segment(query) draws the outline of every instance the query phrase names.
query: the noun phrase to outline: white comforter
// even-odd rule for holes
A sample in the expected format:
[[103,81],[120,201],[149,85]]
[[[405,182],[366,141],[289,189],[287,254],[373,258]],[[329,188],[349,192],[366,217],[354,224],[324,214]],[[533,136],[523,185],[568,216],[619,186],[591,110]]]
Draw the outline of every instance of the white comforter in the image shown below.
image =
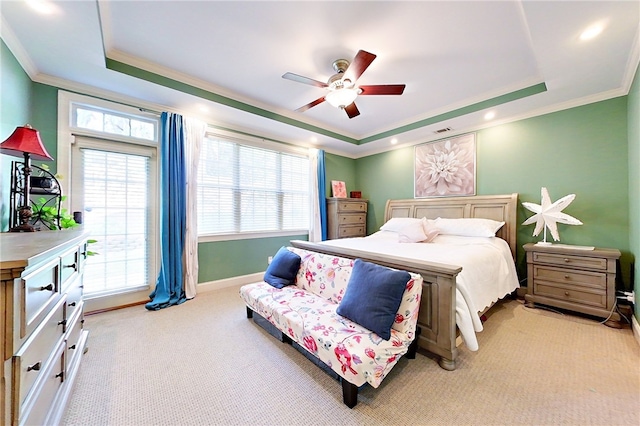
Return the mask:
[[465,237],[446,235],[438,235],[432,243],[398,243],[398,233],[380,231],[368,237],[330,240],[322,242],[322,244],[409,258],[413,260],[424,260],[463,267],[461,273],[457,275],[456,310],[456,322],[467,348],[473,351],[478,351],[478,344],[475,332],[481,332],[483,328],[479,313],[520,286],[509,246],[504,240],[496,237]]

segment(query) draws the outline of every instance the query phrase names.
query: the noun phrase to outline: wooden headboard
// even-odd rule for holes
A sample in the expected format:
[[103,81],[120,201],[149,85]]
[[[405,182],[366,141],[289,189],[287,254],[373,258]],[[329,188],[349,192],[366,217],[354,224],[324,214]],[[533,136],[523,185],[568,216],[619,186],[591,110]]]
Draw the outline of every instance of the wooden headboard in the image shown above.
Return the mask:
[[412,199],[400,200],[387,200],[384,219],[385,222],[394,217],[406,217],[434,219],[438,217],[449,218],[483,218],[504,221],[505,225],[495,234],[509,244],[514,260],[516,255],[516,229],[517,193],[504,195],[456,197],[448,198]]

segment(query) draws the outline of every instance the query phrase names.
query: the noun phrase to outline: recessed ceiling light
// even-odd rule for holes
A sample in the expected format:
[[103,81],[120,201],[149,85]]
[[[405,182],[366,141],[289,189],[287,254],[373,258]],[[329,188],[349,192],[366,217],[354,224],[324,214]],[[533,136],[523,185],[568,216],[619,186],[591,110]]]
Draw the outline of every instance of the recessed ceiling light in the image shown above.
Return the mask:
[[54,4],[50,1],[46,0],[26,0],[27,5],[37,12],[41,14],[48,14],[46,15],[53,14],[59,12],[59,8]]
[[484,115],[484,119],[486,120],[490,120],[494,118],[495,116],[495,112],[491,111],[489,111]]
[[199,106],[198,104],[198,108],[200,112],[205,112],[205,113],[209,111],[208,107],[204,105],[200,104]]
[[397,144],[398,142],[397,138],[392,138],[394,139],[391,139],[390,143],[393,145]]
[[313,136],[310,139],[310,140],[312,143],[316,143],[318,141],[317,137]]
[[603,26],[600,24],[596,24],[589,27],[582,32],[580,36],[580,39],[584,41],[590,40],[598,36],[603,30]]

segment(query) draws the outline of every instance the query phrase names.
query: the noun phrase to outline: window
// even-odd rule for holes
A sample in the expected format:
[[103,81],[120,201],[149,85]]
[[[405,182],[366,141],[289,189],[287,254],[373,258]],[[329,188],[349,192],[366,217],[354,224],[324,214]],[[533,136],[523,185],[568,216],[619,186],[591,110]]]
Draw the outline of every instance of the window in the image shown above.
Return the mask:
[[112,110],[76,103],[72,103],[72,127],[83,129],[95,132],[153,141],[157,141],[158,134],[157,127],[158,120],[121,113]]
[[84,275],[85,311],[101,310],[148,300],[149,291],[154,286],[157,275],[157,213],[157,143],[159,138],[160,120],[158,115],[141,111],[140,109],[86,96],[60,91],[58,99],[58,128],[61,135],[58,139],[57,171],[61,176],[61,184],[68,196],[66,208],[70,211],[83,213],[83,226],[97,242],[90,245],[89,250],[99,254],[87,258]]
[[84,201],[83,216],[84,227],[91,232],[91,238],[97,240],[90,249],[100,254],[88,258],[84,279],[84,290],[87,295],[107,294],[119,291],[137,288],[149,288],[149,260],[148,227],[150,220],[149,202],[150,158],[144,155],[105,151],[88,147],[94,145],[84,140],[78,141],[82,174],[83,197]]
[[200,235],[256,233],[272,233],[292,231],[309,231],[309,158],[300,154],[279,151],[237,143],[228,139],[209,135],[202,143],[198,175],[198,231]]

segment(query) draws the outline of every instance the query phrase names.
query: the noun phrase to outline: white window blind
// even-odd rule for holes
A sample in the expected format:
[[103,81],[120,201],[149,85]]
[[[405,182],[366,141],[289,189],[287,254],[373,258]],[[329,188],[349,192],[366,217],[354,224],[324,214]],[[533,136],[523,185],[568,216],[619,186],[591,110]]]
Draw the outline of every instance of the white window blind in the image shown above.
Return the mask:
[[102,294],[145,286],[149,285],[149,260],[148,227],[150,215],[149,206],[149,182],[150,176],[149,157],[141,155],[112,152],[94,149],[81,148],[82,161],[84,212],[84,227],[90,231],[91,239],[98,240],[88,248],[100,254],[88,258],[84,277],[85,292],[89,295]]
[[309,230],[309,162],[306,156],[266,149],[242,144],[227,140],[208,137],[203,142],[198,173],[198,230],[200,235],[274,232],[280,231]]

